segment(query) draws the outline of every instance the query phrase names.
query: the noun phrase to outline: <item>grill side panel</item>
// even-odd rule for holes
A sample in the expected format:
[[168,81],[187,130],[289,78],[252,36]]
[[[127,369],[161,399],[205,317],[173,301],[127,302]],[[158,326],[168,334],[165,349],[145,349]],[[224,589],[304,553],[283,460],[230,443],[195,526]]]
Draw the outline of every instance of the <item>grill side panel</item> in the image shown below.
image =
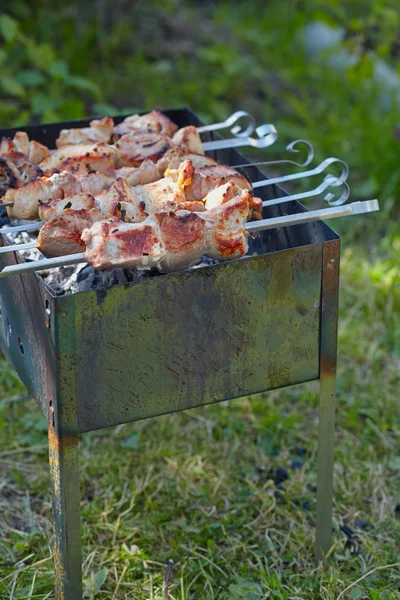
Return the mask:
[[89,292],[56,299],[59,311],[68,303],[75,304],[77,385],[80,432],[118,424],[312,380],[319,378],[319,334],[322,256],[322,243],[309,246],[178,274],[155,278],[139,284],[121,285],[104,292]]
[[[0,303],[1,307],[0,322],[0,347],[18,374],[25,386],[41,407],[44,413],[48,415],[48,398],[55,398],[57,383],[57,367],[56,350],[54,338],[53,297],[49,295],[42,281],[34,274],[23,275],[0,279]],[[0,258],[0,269],[8,265],[16,264],[17,260],[15,254],[2,254]]]

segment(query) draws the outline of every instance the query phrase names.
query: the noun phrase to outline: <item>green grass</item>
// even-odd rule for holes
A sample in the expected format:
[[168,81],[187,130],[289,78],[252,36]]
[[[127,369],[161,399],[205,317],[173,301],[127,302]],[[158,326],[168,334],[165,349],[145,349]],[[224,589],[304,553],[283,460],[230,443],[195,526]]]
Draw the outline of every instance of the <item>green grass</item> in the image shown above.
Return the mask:
[[[266,598],[332,600],[351,587],[341,598],[400,599],[400,527],[395,508],[400,502],[399,475],[400,469],[398,391],[400,380],[400,276],[397,266],[400,256],[400,237],[384,238],[375,250],[365,251],[346,243],[343,250],[335,471],[334,529],[330,567],[315,569],[313,562],[318,387],[316,383],[167,416],[84,435],[81,442],[81,509],[86,597],[100,599],[162,599],[162,581],[169,558],[175,563],[168,587],[170,599],[255,599]],[[0,506],[0,597],[18,599],[52,599],[53,577],[51,557],[51,512],[47,458],[46,422],[33,401],[20,398],[24,391],[4,360],[0,372],[2,397],[0,456],[2,463]],[[277,467],[285,467],[290,477],[277,486],[274,479]],[[354,535],[347,536],[342,526],[350,527]]]

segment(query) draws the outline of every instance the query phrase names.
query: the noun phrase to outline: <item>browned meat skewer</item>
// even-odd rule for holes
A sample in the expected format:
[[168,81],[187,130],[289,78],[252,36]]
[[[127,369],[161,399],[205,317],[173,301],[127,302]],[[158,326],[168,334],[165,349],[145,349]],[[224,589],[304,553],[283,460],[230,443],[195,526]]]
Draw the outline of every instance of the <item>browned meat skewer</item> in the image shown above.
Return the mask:
[[115,127],[113,136],[116,140],[124,135],[137,132],[144,133],[155,133],[164,135],[170,137],[176,132],[178,128],[168,117],[158,110],[154,110],[142,116],[136,115],[129,116],[121,123]]
[[94,171],[107,174],[108,173],[113,173],[117,158],[115,149],[111,146],[104,143],[100,142],[93,144],[79,144],[62,147],[56,150],[40,163],[40,166],[43,171],[44,175],[49,176],[55,173],[64,170],[76,175],[85,175]]
[[218,207],[204,213],[194,213],[179,210],[175,213],[161,212],[140,223],[125,223],[115,218],[98,222],[83,232],[82,239],[87,246],[85,254],[87,260],[97,269],[109,269],[118,267],[129,268],[157,268],[164,273],[197,263],[204,253],[216,259],[228,260],[245,255],[248,250],[247,233],[244,227],[250,213],[250,193],[243,189],[240,194]]
[[45,202],[39,201],[39,218],[43,221],[47,221],[67,210],[76,211],[84,209],[86,210],[97,209],[94,197],[90,194],[86,193],[81,193],[62,199],[51,199]]
[[114,120],[110,117],[107,116],[99,120],[92,120],[89,127],[82,128],[62,129],[56,143],[57,148],[78,144],[90,144],[98,142],[110,143],[112,137],[114,126]]
[[105,217],[96,209],[87,210],[83,209],[78,211],[70,210],[65,210],[60,214],[55,216],[44,224],[39,233],[37,247],[45,256],[50,257],[61,256],[81,252],[85,250],[85,245],[81,238],[82,233],[86,228],[90,227],[97,221],[102,221]]

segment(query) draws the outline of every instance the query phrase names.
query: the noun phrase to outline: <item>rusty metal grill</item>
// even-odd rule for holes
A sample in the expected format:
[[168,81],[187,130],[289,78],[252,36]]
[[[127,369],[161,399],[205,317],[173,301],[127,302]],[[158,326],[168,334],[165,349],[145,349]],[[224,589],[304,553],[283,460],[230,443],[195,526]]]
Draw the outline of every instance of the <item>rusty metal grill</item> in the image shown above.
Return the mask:
[[[318,479],[316,556],[319,560],[330,547],[331,519],[339,258],[340,237],[322,221],[262,232],[251,243],[249,255],[238,260],[118,285],[109,288],[56,296],[36,272],[0,279],[1,308],[0,346],[48,419],[50,460],[55,522],[54,550],[57,596],[59,600],[78,600],[82,595],[79,511],[78,435],[88,431],[318,379],[321,383],[321,402]],[[52,147],[61,128],[87,125],[87,121],[24,128],[30,137]],[[264,218],[306,211],[305,207],[296,201],[264,208]],[[188,109],[165,111],[178,126],[202,124]],[[246,163],[246,159],[232,148],[212,152],[213,159],[226,164]],[[260,189],[260,196],[265,200],[284,196],[285,192],[276,186]],[[0,254],[0,267],[23,261],[18,253]],[[247,171],[252,182],[265,179],[265,175],[254,166]],[[13,135],[13,130],[2,130],[1,135]],[[208,140],[215,139],[215,133],[207,133]]]

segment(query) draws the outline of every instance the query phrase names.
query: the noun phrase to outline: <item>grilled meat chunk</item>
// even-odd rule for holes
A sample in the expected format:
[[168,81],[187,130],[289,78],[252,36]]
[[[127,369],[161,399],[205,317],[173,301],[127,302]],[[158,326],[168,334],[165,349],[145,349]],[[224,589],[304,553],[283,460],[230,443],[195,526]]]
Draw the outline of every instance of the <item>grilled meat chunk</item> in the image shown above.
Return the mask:
[[85,255],[87,260],[94,268],[104,270],[114,268],[141,268],[148,269],[158,266],[163,259],[166,252],[164,244],[160,241],[159,227],[154,217],[150,217],[141,223],[125,223],[116,218],[102,221],[83,231],[81,240],[87,245]]
[[75,178],[65,172],[60,174],[55,174],[50,177],[42,177],[34,181],[30,182],[19,188],[7,190],[3,199],[5,203],[13,202],[13,206],[7,207],[8,216],[13,219],[34,219],[38,218],[39,201],[45,202],[53,198],[63,198],[80,192],[81,190]]
[[78,176],[86,175],[92,171],[111,174],[114,172],[114,167],[116,162],[117,156],[114,148],[104,143],[90,144],[92,145],[80,144],[62,147],[55,151],[39,165],[47,176],[59,171],[65,170]]
[[141,134],[127,134],[121,137],[114,145],[116,151],[118,156],[117,167],[129,166],[138,167],[146,158],[156,163],[173,145],[171,139],[166,136],[154,133],[145,133]]
[[136,193],[134,189],[129,187],[125,179],[118,179],[100,194],[96,196],[96,205],[98,209],[106,218],[117,217],[124,217],[125,220],[132,222],[139,222],[143,221],[149,216],[145,210],[145,206]]
[[146,158],[138,167],[129,167],[127,166],[117,169],[115,173],[118,178],[120,177],[126,180],[130,186],[134,186],[141,185],[153,182],[159,179],[164,173],[160,174],[158,164]]
[[246,190],[242,190],[242,192],[227,202],[220,205],[206,212],[198,213],[200,217],[206,221],[206,254],[212,258],[219,260],[230,260],[247,254],[248,249],[247,232],[244,226],[250,214],[250,202],[253,194]]
[[53,198],[45,202],[39,201],[39,218],[43,221],[47,221],[66,210],[70,210],[74,211],[83,209],[88,210],[96,208],[94,197],[92,195],[85,193],[81,193],[79,194],[73,195],[63,199],[59,199]]
[[[250,189],[251,185],[248,180],[234,169],[223,165],[210,165],[212,164],[201,167],[195,167],[190,185],[185,187],[185,194],[187,201],[204,199],[210,191],[230,181],[242,189]],[[169,176],[169,171],[167,171],[165,176]]]
[[89,127],[70,129],[62,129],[56,143],[57,148],[77,144],[92,144],[98,142],[110,143],[115,121],[110,117],[107,116],[98,120],[92,120]]
[[172,171],[178,169],[180,164],[186,160],[190,160],[194,168],[203,167],[208,165],[212,165],[214,166],[220,164],[210,157],[201,154],[193,153],[189,153],[187,154],[182,152],[174,155],[169,162],[168,169]]
[[128,117],[118,125],[114,127],[114,139],[117,139],[128,133],[155,133],[164,135],[170,137],[177,131],[178,127],[165,115],[158,110],[154,110],[144,115],[133,115]]
[[[207,210],[213,209],[230,200],[241,193],[242,189],[232,181],[229,182],[210,191],[204,199],[204,205]],[[250,209],[249,220],[257,220],[262,219],[262,201],[260,198],[254,197],[252,190],[248,190],[250,195],[249,199]]]
[[12,151],[8,155],[0,156],[0,182],[6,189],[11,188],[18,188],[42,176],[43,172],[38,165],[35,164],[28,161],[24,154],[16,151]]
[[200,136],[195,127],[193,126],[188,126],[178,130],[173,136],[172,139],[173,143],[182,148],[185,153],[189,153],[204,154],[204,152]]
[[154,214],[162,210],[175,210],[178,204],[186,202],[185,196],[181,189],[177,184],[177,183],[167,178],[163,178],[150,184],[135,187],[133,189],[135,196],[135,203],[138,205],[142,203],[144,210],[149,214]]
[[227,183],[220,186],[212,190],[208,193],[204,199],[204,203],[206,210],[213,209],[230,200],[236,196],[241,193],[241,188],[232,181],[228,181]]
[[79,187],[81,191],[85,193],[89,193],[95,196],[102,193],[106,187],[108,187],[115,179],[115,174],[110,175],[103,173],[95,172],[85,175],[76,177],[76,183]]
[[37,247],[45,256],[50,257],[62,256],[81,252],[85,251],[85,245],[81,238],[82,233],[85,229],[90,227],[97,221],[105,219],[96,209],[88,210],[83,209],[78,211],[70,210],[65,210],[60,214],[55,216],[44,224],[39,233]]
[[165,256],[157,268],[163,272],[169,272],[187,267],[197,263],[201,258],[205,251],[206,245],[206,222],[194,212],[180,210],[178,214],[171,212],[162,212],[154,215],[159,225],[161,239],[165,246],[166,252]]
[[13,140],[3,137],[0,144],[0,156],[6,156],[15,152],[23,154],[30,163],[38,164],[46,158],[49,153],[49,149],[45,146],[34,140],[30,141],[26,132],[18,131],[14,136]]

